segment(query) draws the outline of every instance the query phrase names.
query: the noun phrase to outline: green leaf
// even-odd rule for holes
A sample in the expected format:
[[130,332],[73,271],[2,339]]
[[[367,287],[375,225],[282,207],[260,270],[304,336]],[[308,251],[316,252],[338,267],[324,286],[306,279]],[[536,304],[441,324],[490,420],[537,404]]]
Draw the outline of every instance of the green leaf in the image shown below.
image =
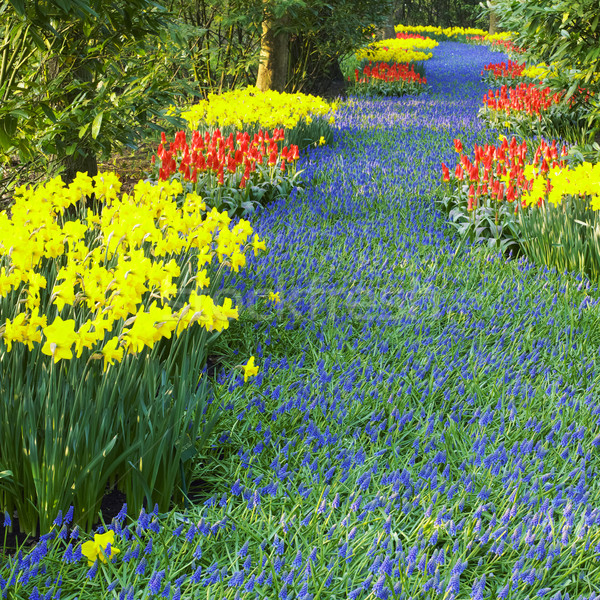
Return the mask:
[[56,117],[53,111],[49,105],[45,103],[40,103],[40,106],[45,115],[54,123],[56,123]]
[[83,137],[89,128],[90,124],[89,122],[87,123],[85,123],[79,130],[78,136],[80,140]]
[[92,131],[91,129],[92,138],[95,139],[98,137],[103,117],[104,112],[99,112],[95,117],[92,124]]
[[12,5],[15,10],[20,16],[24,16],[25,14],[25,1],[23,0],[9,0],[11,5]]

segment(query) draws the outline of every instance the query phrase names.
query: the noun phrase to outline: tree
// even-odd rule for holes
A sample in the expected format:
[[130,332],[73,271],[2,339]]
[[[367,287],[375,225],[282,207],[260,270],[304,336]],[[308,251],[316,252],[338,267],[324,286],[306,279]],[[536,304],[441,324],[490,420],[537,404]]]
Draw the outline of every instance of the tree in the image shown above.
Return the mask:
[[256,87],[262,91],[271,90],[284,91],[287,81],[289,50],[289,33],[286,28],[289,19],[286,10],[286,6],[277,5],[273,8],[269,7],[269,3],[265,0],[265,5],[262,23],[260,58]]
[[[0,41],[0,50],[13,58],[9,72],[0,75],[0,95],[5,100],[0,109],[0,146],[6,158],[17,153],[24,162],[40,156],[54,155],[62,167],[66,180],[71,180],[79,169],[94,175],[98,154],[108,155],[116,147],[134,144],[134,140],[151,115],[158,113],[166,99],[160,76],[156,77],[151,63],[156,62],[156,56],[147,58],[144,42],[149,37],[156,37],[165,23],[165,10],[150,0],[46,0],[33,3],[22,0],[4,0],[0,5],[0,22],[4,27],[4,37]],[[19,32],[18,37],[9,32],[15,29]]]
[[[258,83],[262,89],[281,89],[284,78],[286,91],[301,91],[326,93],[332,81],[340,79],[339,58],[353,52],[370,40],[372,34],[386,22],[393,8],[393,0],[263,0],[260,5],[262,17],[261,60]],[[287,56],[285,49],[287,39]]]

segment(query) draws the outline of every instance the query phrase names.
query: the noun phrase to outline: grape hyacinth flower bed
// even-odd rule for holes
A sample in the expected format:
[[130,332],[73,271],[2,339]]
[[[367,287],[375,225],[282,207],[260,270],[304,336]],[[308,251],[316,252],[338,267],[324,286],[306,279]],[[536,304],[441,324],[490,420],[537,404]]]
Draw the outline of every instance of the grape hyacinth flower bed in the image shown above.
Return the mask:
[[479,81],[482,68],[500,56],[488,48],[443,41],[426,67],[430,90],[416,97],[350,100],[337,110],[334,145],[315,148],[299,160],[306,188],[263,208],[252,223],[270,252],[248,259],[251,276],[240,273],[226,292],[240,307],[240,319],[230,326],[230,337],[219,341],[225,363],[235,366],[237,356],[255,355],[260,371],[250,383],[226,366],[216,378],[213,401],[224,411],[197,472],[204,482],[201,502],[182,511],[162,514],[150,510],[130,519],[125,510],[92,539],[71,529],[70,516],[57,518],[54,529],[31,551],[17,554],[0,565],[0,596],[23,598],[65,598],[366,599],[444,598],[589,600],[596,597],[600,575],[600,428],[598,290],[585,280],[536,267],[524,260],[507,261],[500,253],[459,241],[435,205],[441,191],[440,164],[455,161],[454,138],[470,148],[495,141],[476,116],[486,86]]

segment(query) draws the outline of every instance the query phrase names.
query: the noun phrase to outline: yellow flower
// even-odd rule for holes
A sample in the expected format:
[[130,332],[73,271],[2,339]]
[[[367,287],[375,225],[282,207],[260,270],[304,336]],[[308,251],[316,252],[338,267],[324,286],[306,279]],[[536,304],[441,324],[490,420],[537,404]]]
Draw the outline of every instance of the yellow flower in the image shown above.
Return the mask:
[[27,327],[25,322],[26,314],[24,313],[19,313],[11,323],[11,319],[6,319],[4,332],[2,336],[7,347],[7,351],[10,352],[12,348],[12,342],[23,342],[25,338]]
[[281,301],[280,297],[279,292],[269,292],[269,301],[273,302],[276,305],[280,303]]
[[210,332],[214,327],[214,319],[215,307],[213,299],[209,296],[205,295],[198,295],[195,290],[191,292],[189,304],[190,309],[188,322],[194,322],[196,321]]
[[142,306],[137,314],[132,328],[124,331],[124,335],[123,339],[128,352],[133,353],[137,353],[143,350],[144,346],[153,347],[155,342],[155,328],[154,326],[156,318],[154,312],[144,312]]
[[248,382],[247,381],[249,377],[253,377],[257,375],[260,367],[254,365],[254,356],[251,356],[246,365],[241,365],[244,370],[244,382]]
[[58,311],[61,312],[65,304],[72,305],[75,300],[75,293],[73,281],[67,278],[65,281],[54,286],[52,296],[53,302],[57,307]]
[[[91,566],[98,559],[102,562],[106,563],[106,558],[111,558],[121,551],[114,547],[114,531],[110,530],[102,534],[95,534],[93,541],[88,541],[83,544],[81,548],[82,553],[88,560],[88,565]],[[106,549],[110,544],[110,547],[108,556],[106,556]]]
[[77,333],[77,337],[75,345],[75,349],[77,358],[81,356],[84,348],[92,348],[94,344],[96,344],[99,338],[103,336],[103,332],[96,332],[98,331],[91,332],[90,330],[93,324],[93,321],[88,320],[82,325]]
[[108,365],[112,365],[115,361],[117,362],[121,362],[124,353],[124,349],[118,345],[119,341],[118,337],[114,337],[109,339],[102,349],[101,352],[104,358],[104,366],[103,371],[106,372]]
[[94,191],[98,199],[103,199],[108,203],[115,199],[116,199],[121,187],[121,183],[117,174],[108,172],[98,173],[93,179],[95,184]]
[[260,240],[258,235],[256,233],[253,238],[253,245],[255,257],[258,253],[258,250],[262,250],[261,249],[266,251],[266,246],[264,240]]
[[62,318],[57,316],[51,324],[43,329],[43,332],[47,342],[42,346],[42,353],[53,357],[55,363],[64,358],[71,359],[72,355],[71,347],[78,337],[75,331],[75,321],[72,319],[62,321]]

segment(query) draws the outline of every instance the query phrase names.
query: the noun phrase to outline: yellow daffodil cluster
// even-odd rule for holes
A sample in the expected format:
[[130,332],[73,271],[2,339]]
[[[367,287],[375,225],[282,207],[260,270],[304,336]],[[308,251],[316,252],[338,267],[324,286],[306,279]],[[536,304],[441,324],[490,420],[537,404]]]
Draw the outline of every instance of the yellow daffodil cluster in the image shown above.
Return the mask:
[[436,47],[439,43],[434,40],[427,38],[425,40],[415,39],[391,39],[378,41],[371,44],[366,48],[360,50],[356,53],[356,57],[360,60],[365,59],[377,62],[388,62],[405,63],[422,60],[428,60],[433,56],[432,53],[423,52],[414,48],[429,49]]
[[234,90],[221,94],[209,94],[207,99],[195,104],[181,115],[188,123],[191,129],[198,129],[201,125],[222,127],[233,126],[239,129],[251,125],[256,125],[268,129],[279,127],[291,129],[297,125],[300,120],[304,119],[309,123],[315,118],[330,115],[330,122],[334,121],[333,113],[338,109],[335,102],[329,104],[320,97],[298,93],[292,94],[273,91],[262,92],[252,85],[243,90]]
[[514,35],[514,32],[506,31],[504,32],[500,32],[493,34],[486,33],[485,35],[486,41],[490,42],[505,41],[511,40]]
[[589,197],[590,205],[593,210],[600,210],[600,163],[594,164],[585,162],[573,168],[551,169],[545,173],[530,165],[526,167],[524,173],[526,178],[533,181],[531,190],[523,195],[522,199],[525,205],[530,206],[545,198],[557,207],[562,201],[564,196],[576,196]]
[[400,24],[396,26],[394,31],[404,33],[416,33],[421,34],[428,33],[436,35],[444,35],[447,37],[454,37],[460,35],[487,35],[489,32],[475,28],[463,28],[459,27],[445,28],[433,26],[405,26]]
[[551,74],[552,70],[548,65],[544,63],[540,63],[540,64],[528,66],[523,70],[522,75],[529,78],[541,80]]
[[[0,325],[0,337],[8,353],[16,342],[29,347],[42,343],[41,351],[57,361],[81,356],[85,348],[91,350],[94,358],[104,359],[104,366],[121,361],[125,353],[137,353],[146,347],[151,349],[158,340],[177,335],[196,322],[210,332],[227,329],[230,320],[239,316],[230,299],[217,306],[209,294],[210,271],[226,267],[236,272],[246,264],[246,248],[265,249],[265,243],[253,234],[252,226],[245,220],[232,224],[226,212],[207,211],[201,197],[190,193],[184,196],[180,181],[139,182],[131,195],[119,196],[120,182],[113,173],[102,173],[92,179],[82,173],[67,187],[59,177],[35,188],[18,188],[10,216],[0,212],[0,305],[3,314],[13,315]],[[86,198],[93,193],[102,209],[96,213],[88,207],[85,217],[78,219],[67,217],[77,208],[84,215]]]

